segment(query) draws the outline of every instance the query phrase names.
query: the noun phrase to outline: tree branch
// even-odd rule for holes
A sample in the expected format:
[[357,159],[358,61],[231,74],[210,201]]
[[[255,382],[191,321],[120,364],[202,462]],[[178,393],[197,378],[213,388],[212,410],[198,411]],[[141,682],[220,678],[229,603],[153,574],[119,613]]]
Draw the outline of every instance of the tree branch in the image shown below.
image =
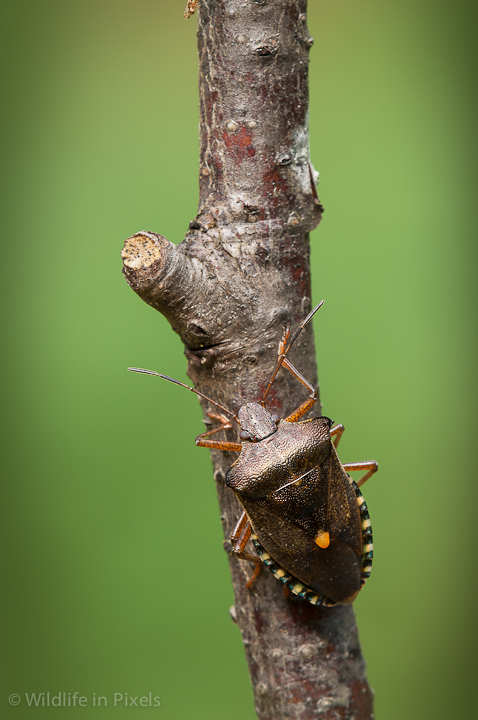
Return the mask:
[[[182,243],[176,247],[162,236],[147,231],[127,239],[123,252],[124,274],[132,289],[146,302],[164,314],[185,344],[189,375],[199,390],[236,413],[245,402],[260,400],[275,365],[283,324],[300,322],[311,307],[308,233],[320,222],[322,209],[317,194],[315,173],[309,161],[308,124],[308,55],[311,44],[306,21],[306,0],[202,0],[199,9],[198,44],[200,67],[200,193],[198,213]],[[236,601],[233,616],[243,635],[259,719],[306,718],[372,718],[371,693],[368,687],[352,607],[319,608],[294,597],[285,598],[280,583],[265,569],[249,591],[245,584],[251,572],[248,562],[229,557]],[[242,509],[232,492],[224,484],[225,473],[236,457],[235,453],[211,451],[227,551],[232,550],[228,539]],[[289,373],[280,373],[268,397],[268,409],[285,417],[308,393]],[[310,382],[317,384],[313,331],[309,324],[291,353],[293,363]],[[227,434],[229,440],[238,439],[235,426]]]

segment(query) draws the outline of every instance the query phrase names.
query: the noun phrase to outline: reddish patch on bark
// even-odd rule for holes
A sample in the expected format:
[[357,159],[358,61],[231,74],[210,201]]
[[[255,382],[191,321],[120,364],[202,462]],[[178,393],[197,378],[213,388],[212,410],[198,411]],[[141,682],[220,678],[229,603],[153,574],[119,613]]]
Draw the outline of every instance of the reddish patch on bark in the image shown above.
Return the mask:
[[320,606],[313,605],[306,601],[301,601],[294,598],[289,600],[289,610],[292,621],[296,624],[303,625],[314,621],[316,622],[321,620],[322,616],[322,610]]
[[294,284],[296,284],[302,287],[303,281],[307,276],[308,270],[306,266],[306,260],[302,257],[289,257],[288,255],[284,255],[282,260],[284,269],[288,271]]
[[[276,389],[273,384],[266,398],[266,406],[269,411],[273,410],[279,413],[282,411],[283,404],[283,400],[278,394]],[[269,380],[268,378],[261,382],[258,383],[258,398],[257,402],[261,402],[261,400],[268,385]]]
[[[365,681],[357,681],[351,684],[351,696],[347,706],[332,703],[330,707],[321,709],[320,714],[321,719],[326,720],[345,720],[352,717],[356,720],[371,720],[373,717],[373,709],[372,705],[373,697],[368,685]],[[305,681],[298,687],[294,688],[292,698],[295,703],[303,702],[307,697],[314,698],[315,702],[320,701],[320,698],[335,698],[335,689],[329,686],[321,687],[318,693],[317,684]],[[317,717],[317,711],[313,708],[307,708],[303,716],[304,720],[311,720]]]
[[302,254],[298,254],[294,249],[294,238],[286,235],[278,248],[283,268],[289,275],[290,281],[299,288],[298,293],[298,297],[302,297],[306,293],[310,292],[310,275],[308,265],[308,258]]
[[351,689],[352,693],[349,707],[352,715],[358,720],[371,720],[373,708],[373,695],[366,681],[357,681],[352,684]]
[[[304,679],[300,685],[292,688],[292,698],[294,703],[303,703],[308,698],[317,698],[317,683],[310,681]],[[305,718],[316,718],[317,716],[315,709],[311,709],[310,714],[308,714],[306,709],[306,714],[301,717]]]
[[262,614],[259,609],[255,609],[254,612],[255,625],[256,631],[258,634],[262,634],[264,627],[268,625],[267,621]]
[[233,133],[225,131],[223,134],[223,138],[229,155],[235,158],[235,159],[240,165],[246,156],[253,157],[256,151],[252,144],[253,140],[252,134],[250,130],[243,126]]
[[298,7],[296,3],[292,2],[288,3],[285,9],[285,13],[289,20],[289,29],[294,31],[297,26],[298,20]]
[[282,209],[286,212],[293,203],[294,199],[286,179],[284,171],[281,171],[278,167],[274,166],[265,171],[262,176],[263,186],[263,195],[268,198],[268,203],[273,207]]

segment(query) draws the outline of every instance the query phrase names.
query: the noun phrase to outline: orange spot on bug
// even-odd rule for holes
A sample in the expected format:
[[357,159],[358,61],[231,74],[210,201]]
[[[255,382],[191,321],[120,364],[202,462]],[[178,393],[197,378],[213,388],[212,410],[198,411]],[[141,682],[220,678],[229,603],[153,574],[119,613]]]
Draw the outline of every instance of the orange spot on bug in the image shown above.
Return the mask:
[[315,539],[316,544],[320,547],[324,549],[328,547],[330,544],[330,540],[329,533],[327,532],[319,532]]

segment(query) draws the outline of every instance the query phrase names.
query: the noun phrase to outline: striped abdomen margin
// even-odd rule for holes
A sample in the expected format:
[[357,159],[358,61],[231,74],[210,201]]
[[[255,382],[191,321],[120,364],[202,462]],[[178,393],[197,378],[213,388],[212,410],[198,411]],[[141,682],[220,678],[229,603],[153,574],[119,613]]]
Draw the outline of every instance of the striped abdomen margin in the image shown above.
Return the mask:
[[[327,597],[318,595],[317,592],[306,586],[295,578],[277,563],[273,559],[258,540],[257,536],[253,530],[251,536],[252,541],[262,561],[274,575],[278,579],[293,593],[315,605],[323,605],[329,607],[338,604]],[[348,476],[349,481],[353,487],[357,497],[357,501],[361,517],[363,552],[361,571],[361,589],[370,575],[373,557],[373,538],[370,518],[365,500],[360,490],[355,482]]]

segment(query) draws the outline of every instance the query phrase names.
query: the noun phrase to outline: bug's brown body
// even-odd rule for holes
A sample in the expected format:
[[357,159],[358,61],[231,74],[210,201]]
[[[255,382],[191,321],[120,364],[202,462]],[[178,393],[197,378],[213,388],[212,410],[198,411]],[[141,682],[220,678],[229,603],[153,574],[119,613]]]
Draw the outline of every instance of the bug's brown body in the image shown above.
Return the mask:
[[[301,422],[280,421],[276,432],[260,442],[243,442],[240,456],[226,474],[226,485],[234,490],[245,510],[259,541],[275,561],[308,587],[338,603],[351,603],[361,589],[362,539],[361,518],[354,489],[338,457],[330,435],[331,421],[324,416]],[[325,548],[319,546],[315,539],[325,532],[329,533],[330,544]]]

